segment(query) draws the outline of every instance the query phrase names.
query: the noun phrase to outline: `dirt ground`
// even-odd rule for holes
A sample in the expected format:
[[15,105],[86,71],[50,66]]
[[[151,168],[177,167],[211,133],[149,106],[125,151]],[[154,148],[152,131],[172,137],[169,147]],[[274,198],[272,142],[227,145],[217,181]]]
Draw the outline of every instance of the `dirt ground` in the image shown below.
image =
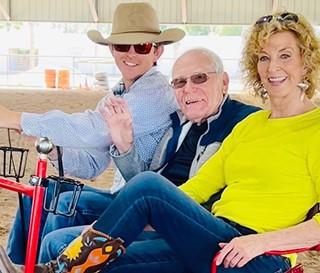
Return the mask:
[[[63,90],[41,91],[26,91],[0,90],[0,104],[17,111],[22,111],[40,113],[53,109],[59,109],[68,113],[77,112],[81,112],[87,109],[94,109],[98,101],[103,97],[105,93],[101,91],[67,91]],[[0,189],[0,243],[6,244],[7,237],[18,202],[17,193],[1,188]],[[31,175],[35,174],[35,170],[37,157],[37,153],[34,147],[34,143],[21,137],[20,135],[13,131],[10,132],[12,146],[23,147],[29,149],[25,173],[24,177],[19,182],[27,184]],[[113,175],[113,170],[111,166],[102,175],[91,181],[82,181],[96,187],[104,188],[109,188]],[[8,137],[8,131],[5,129],[0,129],[0,146],[9,146]],[[48,163],[48,175],[57,175],[57,171]],[[0,171],[3,172],[2,163],[4,159],[0,159]],[[15,181],[15,177],[10,179]]]
[[[0,104],[17,111],[22,111],[40,113],[53,109],[59,109],[68,113],[79,112],[89,109],[94,109],[99,99],[103,97],[105,93],[101,91],[75,91],[57,90],[45,91],[41,90],[37,91],[32,91],[0,90]],[[16,209],[18,203],[17,193],[1,188],[0,189],[0,243],[6,245],[7,238]],[[26,140],[21,137],[15,132],[11,131],[10,133],[12,146],[24,147],[29,149],[28,158],[24,177],[20,179],[21,183],[27,184],[30,176],[35,173],[35,167],[37,157],[37,153],[34,147],[34,143]],[[306,273],[320,273],[320,253],[314,252],[307,252],[299,256],[299,260],[304,264]],[[91,181],[82,181],[96,187],[103,188],[109,188],[114,174],[112,167],[109,167],[102,175]],[[8,146],[8,131],[5,129],[0,129],[0,146]],[[243,95],[239,98],[246,102],[251,102],[253,98]],[[47,173],[57,175],[56,170],[49,165]],[[2,159],[0,159],[0,172],[3,172]],[[261,105],[258,99],[253,103]],[[262,107],[268,107],[267,104]]]

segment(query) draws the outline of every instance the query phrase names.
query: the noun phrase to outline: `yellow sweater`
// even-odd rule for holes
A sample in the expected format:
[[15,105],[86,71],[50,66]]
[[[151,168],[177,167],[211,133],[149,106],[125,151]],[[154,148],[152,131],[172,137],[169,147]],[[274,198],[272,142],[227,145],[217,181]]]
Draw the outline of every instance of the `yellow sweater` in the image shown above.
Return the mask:
[[[236,126],[230,135],[226,138],[218,152],[206,162],[196,175],[180,187],[184,192],[199,203],[206,201],[214,193],[225,186],[227,186],[222,195],[221,199],[213,205],[212,212],[217,216],[222,216],[254,230],[259,233],[284,228],[298,224],[304,220],[308,211],[315,203],[320,202],[320,109],[318,108],[302,115],[287,118],[269,119],[270,111],[265,110],[252,114]],[[320,215],[316,214],[315,218],[320,224]]]

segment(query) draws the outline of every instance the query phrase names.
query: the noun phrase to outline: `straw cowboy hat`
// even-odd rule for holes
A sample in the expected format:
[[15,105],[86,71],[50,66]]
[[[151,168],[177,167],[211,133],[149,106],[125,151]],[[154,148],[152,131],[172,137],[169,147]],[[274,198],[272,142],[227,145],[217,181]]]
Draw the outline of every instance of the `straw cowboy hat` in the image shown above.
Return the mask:
[[118,5],[115,11],[112,26],[112,32],[109,37],[105,38],[101,35],[101,33],[95,30],[90,30],[87,34],[90,39],[94,42],[101,45],[120,44],[139,44],[143,43],[170,44],[179,41],[185,36],[185,32],[183,30],[176,28],[161,31],[159,27],[159,23],[157,14],[154,8],[148,3],[144,2],[142,3],[123,3]]

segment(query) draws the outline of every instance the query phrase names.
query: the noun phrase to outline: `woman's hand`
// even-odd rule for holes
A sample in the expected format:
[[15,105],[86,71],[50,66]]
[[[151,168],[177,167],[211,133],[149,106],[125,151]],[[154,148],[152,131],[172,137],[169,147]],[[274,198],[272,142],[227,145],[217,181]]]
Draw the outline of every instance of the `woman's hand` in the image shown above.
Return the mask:
[[233,238],[229,243],[219,243],[219,246],[222,248],[216,262],[217,266],[223,263],[225,268],[242,267],[252,259],[257,256],[265,253],[266,249],[266,244],[262,237],[257,234],[242,236]]
[[319,244],[320,232],[320,226],[316,219],[312,218],[295,226],[290,227],[279,230],[267,232],[263,233],[237,237],[233,239],[228,243],[221,243],[219,244],[222,249],[217,259],[217,265],[224,264],[225,267],[241,267],[243,266],[252,259],[259,255],[272,251],[284,251],[303,248],[309,248]]
[[120,154],[122,154],[126,152],[132,147],[133,143],[133,136],[132,119],[130,111],[126,103],[122,98],[111,97],[105,101],[105,106],[107,110],[102,107],[99,108],[99,111],[103,116],[109,129],[110,134],[112,141],[117,148]]

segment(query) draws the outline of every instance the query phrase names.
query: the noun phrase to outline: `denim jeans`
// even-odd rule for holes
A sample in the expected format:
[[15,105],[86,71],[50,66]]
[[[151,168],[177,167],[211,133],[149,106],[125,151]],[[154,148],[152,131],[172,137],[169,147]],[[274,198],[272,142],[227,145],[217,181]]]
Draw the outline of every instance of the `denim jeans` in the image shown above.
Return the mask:
[[[155,266],[154,270],[145,272],[187,272],[210,273],[213,258],[220,249],[218,242],[228,242],[234,237],[243,235],[241,227],[216,217],[195,202],[169,181],[156,173],[147,171],[139,174],[129,181],[94,225],[94,229],[108,234],[114,238],[121,237],[124,241],[124,246],[128,249],[127,253],[121,256],[104,268],[101,272],[143,272],[139,270],[147,264],[151,266]],[[230,268],[226,269],[222,266],[218,266],[218,272],[269,273],[284,272],[291,267],[287,258],[276,256],[260,255],[241,268]],[[151,240],[140,242],[134,242],[140,233],[148,223],[160,234],[163,241]],[[157,265],[160,260],[162,264],[161,269],[157,270]],[[244,228],[245,233],[249,230]]]
[[[86,226],[85,224],[81,226],[66,227],[58,230],[55,230],[49,233],[44,236],[40,247],[39,256],[39,263],[46,263],[51,260],[55,260],[63,251],[76,237],[80,236],[81,233]],[[56,239],[59,238],[59,240]]]
[[[117,272],[121,273],[132,272],[147,273],[154,272],[154,273],[158,272],[188,273],[188,271],[185,267],[175,256],[173,252],[163,239],[160,238],[158,232],[142,232],[130,246],[126,249],[126,253],[120,266],[115,263],[112,265],[113,269],[107,272]],[[39,263],[45,263],[51,260],[55,260],[72,241],[81,234],[82,230],[87,226],[77,226],[73,227],[63,228],[62,229],[54,231],[46,235],[43,240],[41,245],[39,257]],[[60,240],[56,240],[58,236]],[[164,267],[166,271],[162,271]]]
[[[41,221],[39,243],[39,247],[44,236],[54,230],[66,227],[90,224],[97,219],[111,202],[113,200],[114,196],[107,191],[87,186],[84,186],[77,205],[75,213],[72,217],[68,217],[49,213],[43,210]],[[11,260],[16,264],[25,264],[26,246],[27,242],[26,241],[28,234],[32,202],[32,198],[23,195],[23,210],[25,231],[22,230],[22,222],[20,214],[20,208],[18,208],[9,236],[7,246],[7,253]],[[57,210],[62,211],[66,211],[71,199],[73,188],[70,184],[63,184]],[[55,181],[49,181],[49,185],[47,191],[46,207],[49,207],[52,198]]]
[[[55,260],[65,249],[74,239],[78,237],[86,226],[86,225],[82,226],[77,226],[62,228],[58,230],[53,231],[49,233],[43,238],[42,243],[40,247],[39,259],[39,263],[45,263],[51,260]],[[160,235],[156,232],[144,231],[139,234],[139,235],[136,241],[155,240],[160,239]],[[56,239],[59,238],[59,240]]]

